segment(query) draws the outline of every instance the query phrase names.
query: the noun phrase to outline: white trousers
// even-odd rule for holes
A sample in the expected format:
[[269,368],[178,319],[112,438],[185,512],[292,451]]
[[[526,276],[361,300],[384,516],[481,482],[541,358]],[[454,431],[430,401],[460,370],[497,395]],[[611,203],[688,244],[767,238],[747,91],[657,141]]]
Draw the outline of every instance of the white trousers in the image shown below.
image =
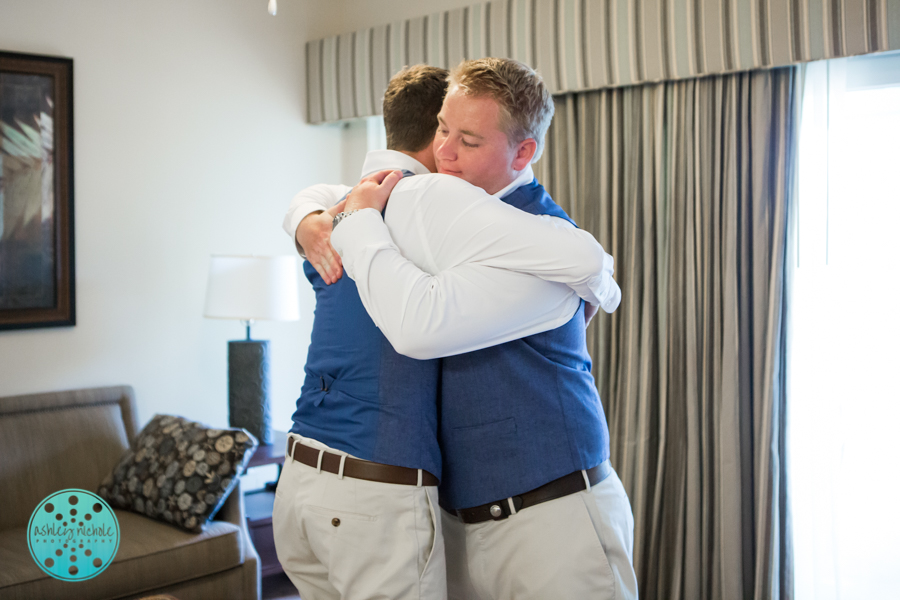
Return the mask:
[[273,513],[273,527],[277,556],[282,566],[304,600],[441,600],[446,598],[446,572],[441,522],[438,518],[437,488],[381,483],[338,476],[292,460],[288,456],[278,483]]
[[629,600],[638,598],[636,578],[632,559],[634,522],[629,500],[618,476],[614,473],[588,490],[529,507],[503,520],[466,525],[449,513],[442,511],[447,559],[447,572],[450,600]]

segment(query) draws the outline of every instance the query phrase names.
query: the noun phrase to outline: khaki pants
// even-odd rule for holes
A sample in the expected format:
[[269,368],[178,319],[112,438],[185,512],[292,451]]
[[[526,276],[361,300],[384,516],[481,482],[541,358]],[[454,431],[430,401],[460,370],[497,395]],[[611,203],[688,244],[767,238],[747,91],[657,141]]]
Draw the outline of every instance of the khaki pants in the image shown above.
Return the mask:
[[634,521],[629,501],[619,478],[614,472],[591,489],[529,507],[503,520],[466,525],[446,511],[442,511],[447,559],[449,594],[451,600],[635,600],[639,597],[632,559]]
[[287,458],[278,484],[273,514],[273,528],[277,555],[286,573],[297,588],[303,600],[441,600],[446,598],[446,574],[441,523],[437,518],[437,487],[422,487],[381,483],[344,477],[324,472]]

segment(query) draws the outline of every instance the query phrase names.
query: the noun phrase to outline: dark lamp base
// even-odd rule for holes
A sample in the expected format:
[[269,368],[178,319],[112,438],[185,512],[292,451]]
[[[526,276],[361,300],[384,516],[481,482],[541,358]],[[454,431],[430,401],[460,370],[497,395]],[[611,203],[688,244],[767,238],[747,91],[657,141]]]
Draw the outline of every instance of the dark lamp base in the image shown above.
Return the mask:
[[254,436],[262,444],[270,445],[274,441],[271,421],[269,359],[269,341],[230,341],[228,354],[229,408],[229,425],[233,427],[242,427]]

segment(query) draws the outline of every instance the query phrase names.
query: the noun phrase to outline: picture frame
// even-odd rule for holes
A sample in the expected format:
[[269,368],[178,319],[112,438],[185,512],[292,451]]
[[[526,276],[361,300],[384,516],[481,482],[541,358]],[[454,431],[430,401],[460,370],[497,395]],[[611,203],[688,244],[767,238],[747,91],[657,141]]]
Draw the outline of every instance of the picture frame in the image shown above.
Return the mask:
[[73,91],[73,59],[0,51],[0,330],[69,326],[75,326],[74,180]]

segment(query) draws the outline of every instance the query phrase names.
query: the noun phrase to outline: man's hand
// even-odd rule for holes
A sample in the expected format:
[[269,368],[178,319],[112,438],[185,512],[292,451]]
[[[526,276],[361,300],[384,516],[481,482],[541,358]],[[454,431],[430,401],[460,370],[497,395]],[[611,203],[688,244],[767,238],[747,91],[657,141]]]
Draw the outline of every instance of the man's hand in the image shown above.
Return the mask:
[[347,200],[346,197],[337,204],[326,211],[327,213],[331,215],[332,219],[341,212],[344,212]]
[[363,178],[357,186],[352,189],[346,200],[345,212],[369,208],[373,208],[380,212],[384,210],[391,192],[403,176],[401,171],[391,170],[384,170]]
[[320,211],[312,213],[303,218],[296,230],[295,239],[306,255],[307,259],[323,279],[328,286],[342,277],[342,264],[341,259],[330,243],[333,217],[343,208],[343,201],[328,211]]

